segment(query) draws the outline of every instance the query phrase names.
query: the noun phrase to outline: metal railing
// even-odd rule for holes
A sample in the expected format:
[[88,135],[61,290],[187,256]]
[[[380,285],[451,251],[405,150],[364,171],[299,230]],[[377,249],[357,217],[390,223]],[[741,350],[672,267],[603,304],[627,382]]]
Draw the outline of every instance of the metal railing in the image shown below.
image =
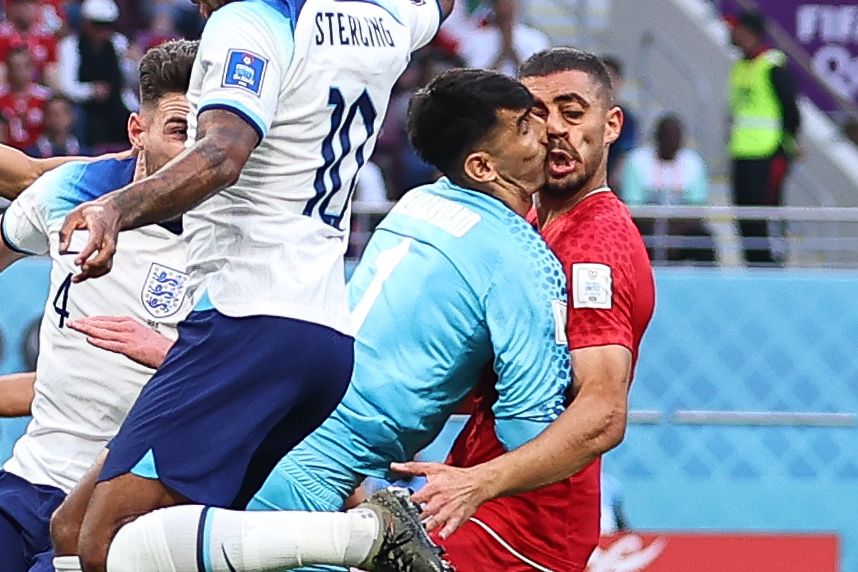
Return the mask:
[[[819,207],[675,206],[649,205],[630,207],[631,213],[638,222],[649,221],[652,227],[644,236],[655,264],[685,263],[670,260],[666,252],[671,249],[713,249],[715,253],[713,264],[724,263],[726,249],[771,249],[782,253],[785,265],[792,267],[831,267],[858,268],[858,208]],[[354,202],[353,207],[351,247],[348,256],[354,260],[359,258],[373,229],[394,203],[372,203]],[[670,234],[670,221],[700,221],[707,231],[707,235]],[[735,226],[742,221],[762,221],[771,226],[770,236],[742,236]]]

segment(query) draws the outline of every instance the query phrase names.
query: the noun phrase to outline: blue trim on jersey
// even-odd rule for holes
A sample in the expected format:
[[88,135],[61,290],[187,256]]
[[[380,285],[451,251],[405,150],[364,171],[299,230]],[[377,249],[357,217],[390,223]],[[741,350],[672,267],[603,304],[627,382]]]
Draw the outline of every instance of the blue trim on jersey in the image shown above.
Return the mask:
[[5,230],[5,217],[0,217],[0,238],[7,247],[14,252],[25,255],[37,255],[37,253],[30,252],[23,249],[15,245],[8,236]]
[[243,105],[235,101],[216,100],[205,103],[200,107],[197,116],[201,115],[204,111],[216,109],[228,110],[238,116],[250,125],[256,131],[259,138],[257,145],[262,142],[267,133],[267,129],[263,121],[255,114]]
[[[440,30],[440,26],[443,24],[446,19],[448,15],[445,15],[443,9],[441,5],[441,0],[435,0],[439,13],[439,23],[438,30]],[[436,29],[436,33],[437,35],[437,31]]]
[[193,309],[193,311],[203,311],[214,310],[215,308],[209,297],[208,292],[204,291],[200,299],[196,304]]
[[399,12],[393,3],[391,3],[386,0],[334,0],[337,2],[352,2],[365,3],[377,6],[390,14],[399,24],[404,26],[403,20]]
[[140,460],[130,471],[133,474],[139,477],[153,480],[157,480],[159,478],[155,462],[153,449],[149,449],[145,455]]
[[205,538],[206,534],[206,529],[209,522],[209,513],[212,507],[204,507],[202,511],[198,522],[196,555],[197,565],[197,572],[208,572],[209,569],[207,559],[211,560],[208,545]]
[[[51,222],[66,215],[80,204],[97,199],[108,193],[126,186],[133,181],[137,160],[133,157],[124,160],[106,159],[87,163],[79,162],[69,163],[53,170],[40,181],[51,186],[46,192],[47,221]],[[36,184],[41,184],[38,180]]]

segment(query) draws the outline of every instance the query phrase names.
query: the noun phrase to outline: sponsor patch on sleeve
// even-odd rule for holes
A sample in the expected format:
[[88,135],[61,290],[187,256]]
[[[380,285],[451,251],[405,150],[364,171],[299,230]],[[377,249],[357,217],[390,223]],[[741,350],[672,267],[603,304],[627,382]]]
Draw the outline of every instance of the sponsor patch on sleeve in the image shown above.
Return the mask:
[[222,82],[222,87],[232,87],[244,89],[258,96],[261,92],[261,88],[268,62],[266,58],[245,50],[229,50]]
[[607,265],[595,263],[578,263],[571,266],[573,308],[612,309],[612,269]]

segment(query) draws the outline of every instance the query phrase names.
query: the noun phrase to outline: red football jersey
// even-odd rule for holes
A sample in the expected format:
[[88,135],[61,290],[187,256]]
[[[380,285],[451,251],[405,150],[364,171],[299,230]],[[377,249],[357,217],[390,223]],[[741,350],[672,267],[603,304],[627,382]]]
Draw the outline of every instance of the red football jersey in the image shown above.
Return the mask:
[[57,62],[57,41],[54,35],[42,27],[38,25],[29,33],[22,35],[9,21],[0,23],[0,62],[5,62],[8,51],[13,47],[21,45],[27,46],[38,75],[34,80],[42,81],[44,69],[48,64]]
[[44,105],[50,94],[49,90],[33,82],[24,93],[16,93],[5,91],[0,92],[0,113],[8,123],[8,144],[22,150],[34,144],[42,132],[44,116]]
[[[653,313],[655,296],[652,269],[643,241],[625,205],[612,192],[604,191],[586,197],[565,214],[540,231],[566,270],[569,288],[567,334],[571,349],[617,344],[627,347],[636,359],[641,339]],[[493,538],[487,545],[522,562],[521,570],[583,571],[599,539],[600,491],[600,459],[572,477],[538,490],[493,500],[483,504],[474,516],[478,528],[471,527],[468,534],[485,534]],[[482,381],[475,393],[475,410],[453,447],[448,462],[456,466],[474,466],[505,453],[496,436],[491,408],[497,396],[491,378]],[[451,545],[451,559],[463,572],[478,571],[480,563],[461,552],[463,562],[457,562],[457,549]]]

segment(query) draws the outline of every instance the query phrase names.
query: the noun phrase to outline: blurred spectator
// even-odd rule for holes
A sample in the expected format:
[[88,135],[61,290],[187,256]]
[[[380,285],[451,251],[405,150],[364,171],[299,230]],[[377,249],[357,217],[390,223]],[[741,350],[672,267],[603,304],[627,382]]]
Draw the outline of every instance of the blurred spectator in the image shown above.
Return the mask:
[[57,95],[47,100],[44,107],[45,119],[42,133],[33,146],[26,150],[29,155],[38,158],[45,158],[57,156],[88,155],[90,151],[82,146],[72,132],[74,124],[74,112],[73,105],[65,96]]
[[[729,150],[732,161],[733,199],[738,206],[780,206],[782,202],[782,188],[792,159],[798,155],[797,136],[800,126],[800,117],[793,80],[787,66],[787,57],[782,51],[769,48],[765,42],[765,23],[761,15],[755,12],[745,11],[727,21],[731,26],[731,42],[742,51],[742,57],[732,65],[730,77],[730,103],[732,122]],[[780,238],[783,234],[781,225],[761,220],[740,220],[739,225],[744,241],[745,260],[750,263],[782,264],[785,255]]]
[[180,37],[175,27],[174,20],[175,9],[170,3],[158,2],[152,8],[151,18],[149,26],[139,36],[137,42],[143,53],[156,46],[167,41]]
[[119,15],[119,9],[113,0],[84,0],[81,9],[81,33],[67,36],[59,44],[60,75],[60,92],[81,105],[83,143],[97,153],[127,147],[126,125],[130,109],[137,109],[136,97],[130,92],[134,81],[128,81],[127,77],[136,75],[136,63],[130,53],[129,39],[114,30],[114,23]]
[[519,65],[530,56],[551,46],[550,40],[543,32],[519,22],[519,0],[493,0],[494,16],[482,26],[477,28],[459,41],[458,53],[470,67],[493,69],[512,76],[516,75]]
[[[709,189],[706,166],[699,153],[683,146],[683,124],[677,116],[668,114],[658,120],[655,132],[655,145],[634,150],[625,157],[622,173],[622,197],[628,205],[707,205],[709,198]],[[636,220],[642,234],[653,239],[647,241],[651,260],[656,261],[692,261],[710,263],[715,262],[715,254],[711,236],[701,220],[694,219]],[[667,245],[665,241],[684,240],[698,244],[679,247]]]
[[6,64],[8,50],[24,44],[28,49],[35,67],[33,80],[48,85],[55,89],[57,85],[57,41],[52,32],[38,23],[42,9],[40,0],[6,0],[6,21],[0,22],[0,62],[4,62],[0,67],[0,83],[5,83],[7,76]]
[[623,125],[620,136],[614,144],[609,148],[608,167],[609,184],[615,192],[622,193],[622,181],[621,176],[623,159],[633,149],[638,146],[638,122],[637,118],[628,105],[623,104],[623,96],[622,91],[624,83],[623,63],[617,58],[612,56],[603,56],[602,60],[610,75],[617,104],[622,108],[624,117]]
[[399,80],[380,134],[373,159],[387,175],[389,184],[388,197],[392,200],[398,200],[407,190],[436,180],[440,175],[435,168],[427,164],[415,153],[408,140],[406,129],[408,101],[415,91],[426,85],[439,74],[445,70],[466,65],[461,59],[443,50],[430,47],[419,51],[415,54],[409,67]]
[[22,150],[32,145],[41,133],[44,115],[44,105],[50,94],[49,90],[33,81],[33,65],[27,46],[23,44],[6,51],[6,63],[8,83],[0,92],[0,112],[9,124],[8,144]]
[[39,25],[47,32],[57,37],[63,37],[67,32],[67,26],[65,17],[64,2],[61,0],[42,0],[38,20]]

